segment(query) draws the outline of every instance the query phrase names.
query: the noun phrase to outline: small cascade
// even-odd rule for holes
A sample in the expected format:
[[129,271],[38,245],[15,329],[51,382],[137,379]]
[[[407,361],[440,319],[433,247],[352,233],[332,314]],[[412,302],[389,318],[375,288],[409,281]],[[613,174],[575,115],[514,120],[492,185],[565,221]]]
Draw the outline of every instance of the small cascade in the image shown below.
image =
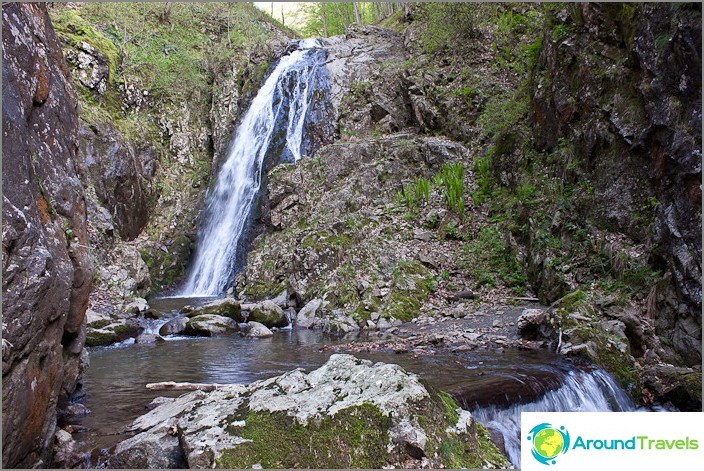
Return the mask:
[[597,412],[614,411],[618,412],[635,410],[633,402],[608,374],[600,370],[587,371],[575,370],[568,373],[561,387],[548,392],[538,400],[527,404],[519,404],[504,408],[489,406],[472,411],[474,418],[488,428],[500,432],[503,437],[505,450],[511,462],[516,468],[520,468],[521,451],[520,446],[520,426],[521,412]]
[[246,237],[262,186],[262,176],[267,163],[296,162],[312,149],[307,129],[316,118],[320,119],[320,97],[329,91],[324,50],[320,39],[308,39],[297,42],[297,49],[281,58],[257,94],[236,130],[226,157],[219,171],[215,185],[208,190],[196,251],[190,265],[186,281],[178,295],[186,297],[222,295],[233,277],[238,266],[243,263]]

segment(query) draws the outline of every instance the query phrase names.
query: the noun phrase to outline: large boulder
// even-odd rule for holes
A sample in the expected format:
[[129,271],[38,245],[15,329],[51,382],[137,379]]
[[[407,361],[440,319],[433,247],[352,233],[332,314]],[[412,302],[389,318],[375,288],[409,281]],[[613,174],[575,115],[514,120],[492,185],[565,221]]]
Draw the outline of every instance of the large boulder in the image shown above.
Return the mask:
[[265,300],[253,306],[249,314],[248,320],[258,322],[268,327],[284,327],[288,325],[289,321],[282,308],[274,302],[269,300]]
[[273,332],[261,323],[253,321],[249,321],[244,328],[242,328],[241,332],[244,336],[252,338],[265,338],[273,336]]
[[186,325],[184,332],[186,335],[199,336],[205,336],[209,337],[215,335],[230,333],[239,331],[239,326],[237,322],[227,317],[210,314],[204,314],[190,318]]
[[296,319],[296,325],[301,328],[313,328],[316,324],[316,314],[319,309],[324,305],[324,300],[317,298],[308,302],[298,313]]
[[48,467],[54,438],[57,405],[66,403],[77,384],[85,335],[85,315],[92,286],[94,264],[89,250],[84,191],[77,174],[78,118],[76,95],[63,54],[48,16],[46,4],[38,3],[10,3],[2,6],[3,77],[2,126],[5,138],[2,143],[2,237],[3,253],[2,290],[2,352],[3,468]]
[[[247,469],[258,463],[265,468],[315,468],[450,467],[455,468],[506,467],[509,463],[490,441],[487,431],[473,420],[469,412],[461,410],[448,395],[428,390],[416,375],[407,372],[397,365],[370,362],[347,355],[333,355],[326,364],[308,374],[300,368],[277,377],[247,385],[227,385],[210,392],[196,391],[169,401],[136,420],[130,429],[140,433],[117,446],[108,466],[145,468],[171,465],[182,457],[185,467]],[[178,440],[171,438],[169,433],[178,435]]]
[[209,303],[202,306],[194,307],[187,313],[188,317],[193,317],[203,315],[215,315],[227,317],[237,322],[243,322],[240,303],[233,298],[224,298]]

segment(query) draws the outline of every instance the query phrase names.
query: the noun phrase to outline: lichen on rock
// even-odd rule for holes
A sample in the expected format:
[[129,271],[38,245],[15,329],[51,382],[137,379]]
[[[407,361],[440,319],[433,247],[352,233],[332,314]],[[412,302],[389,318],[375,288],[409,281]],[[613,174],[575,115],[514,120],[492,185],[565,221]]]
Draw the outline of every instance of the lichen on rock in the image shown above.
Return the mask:
[[[249,468],[256,464],[269,468],[379,468],[391,466],[401,467],[508,467],[508,462],[490,441],[485,431],[447,395],[431,390],[416,376],[396,365],[370,362],[347,355],[332,355],[325,365],[307,374],[300,369],[246,386],[236,385],[224,386],[208,393],[197,391],[169,401],[135,421],[131,429],[141,433],[117,446],[111,462],[126,466],[148,467],[153,464],[175,461],[168,456],[181,456],[189,468]],[[177,430],[179,440],[165,443],[164,430]],[[162,450],[158,452],[153,443],[164,442]]]

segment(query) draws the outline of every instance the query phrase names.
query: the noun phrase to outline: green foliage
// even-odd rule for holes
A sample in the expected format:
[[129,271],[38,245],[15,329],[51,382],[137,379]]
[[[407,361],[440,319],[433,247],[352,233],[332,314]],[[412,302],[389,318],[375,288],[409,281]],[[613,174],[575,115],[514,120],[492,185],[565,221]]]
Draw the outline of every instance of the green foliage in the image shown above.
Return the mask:
[[424,20],[425,27],[422,32],[421,41],[422,48],[428,53],[444,52],[451,53],[456,50],[457,46],[477,38],[479,34],[479,24],[495,14],[496,5],[478,3],[448,2],[418,3],[416,14],[420,20]]
[[404,185],[401,190],[397,192],[396,197],[397,204],[405,204],[409,210],[416,210],[421,203],[425,204],[429,201],[431,189],[431,184],[430,180],[423,178],[417,178],[414,182]]
[[272,20],[248,3],[160,3],[152,2],[134,3],[130,2],[102,3],[83,3],[78,10],[68,10],[62,7],[51,8],[52,19],[61,38],[72,43],[82,38],[108,57],[111,70],[111,80],[128,83],[140,82],[154,97],[173,101],[191,98],[205,100],[212,75],[224,61],[247,49],[264,44],[269,34],[263,22]]
[[490,226],[485,226],[479,232],[475,240],[465,245],[463,249],[463,257],[460,264],[474,281],[477,287],[486,286],[492,287],[497,285],[501,282],[517,291],[522,291],[526,283],[526,278],[510,249],[504,242],[501,232],[497,228]]
[[324,37],[344,34],[350,25],[358,21],[354,10],[356,5],[360,24],[371,24],[393,13],[397,7],[380,9],[374,2],[339,2],[313,2],[305,4],[302,8],[304,19],[304,25],[298,29],[304,37]]
[[524,117],[528,111],[529,98],[524,91],[518,90],[507,96],[494,96],[488,102],[485,109],[479,117],[478,122],[482,129],[482,133],[489,138],[495,138],[508,130],[518,123],[520,119]]
[[441,182],[443,189],[443,196],[450,210],[455,212],[460,218],[464,218],[465,207],[464,194],[465,190],[464,177],[465,170],[464,165],[460,162],[448,163],[444,164],[440,171],[435,177],[435,183]]

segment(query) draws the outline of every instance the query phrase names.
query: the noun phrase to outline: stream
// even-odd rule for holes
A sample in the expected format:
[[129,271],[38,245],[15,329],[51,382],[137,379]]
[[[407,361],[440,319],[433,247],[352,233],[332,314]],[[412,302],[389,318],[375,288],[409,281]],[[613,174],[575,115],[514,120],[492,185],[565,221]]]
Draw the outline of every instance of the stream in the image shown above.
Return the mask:
[[[203,337],[166,336],[166,342],[154,344],[125,344],[90,349],[90,365],[84,375],[85,404],[92,412],[79,423],[88,430],[76,436],[84,452],[108,448],[129,437],[121,433],[135,418],[147,412],[147,405],[158,396],[180,396],[184,391],[151,391],[144,388],[147,383],[166,381],[218,383],[247,383],[272,377],[297,368],[309,371],[322,365],[334,352],[330,347],[344,342],[315,330],[289,328],[280,330],[269,339],[252,339],[234,335],[207,338]],[[520,411],[633,411],[633,403],[605,372],[576,366],[559,356],[543,350],[533,351],[506,350],[502,354],[491,351],[478,351],[420,356],[390,352],[354,353],[360,358],[398,364],[422,377],[434,387],[452,394],[503,442],[508,456],[516,467],[520,466]],[[152,308],[165,313],[164,319],[152,323],[151,329],[155,329],[175,314],[182,305],[193,304],[194,298],[163,298],[149,301]],[[525,384],[536,393],[526,397],[522,404],[507,403],[508,396],[500,388],[508,380]],[[478,401],[468,399],[475,390],[494,392]]]

